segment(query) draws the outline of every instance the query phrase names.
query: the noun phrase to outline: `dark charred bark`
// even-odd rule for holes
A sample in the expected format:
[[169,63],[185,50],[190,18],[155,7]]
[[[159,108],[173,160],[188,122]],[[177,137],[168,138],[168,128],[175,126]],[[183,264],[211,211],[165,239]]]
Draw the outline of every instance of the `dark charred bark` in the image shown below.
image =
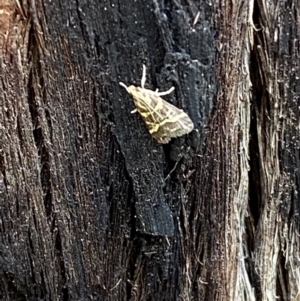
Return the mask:
[[[298,30],[299,10],[296,4],[283,1],[275,5],[260,0],[232,2],[160,1],[19,1],[5,0],[0,5],[0,63],[0,300],[276,300],[298,300],[299,296],[299,88],[299,34]],[[118,82],[140,86],[143,63],[148,67],[147,88],[165,90],[174,85],[176,91],[164,98],[188,113],[195,125],[194,131],[165,145],[158,144],[150,135],[141,117],[130,113],[134,108],[133,101]]]

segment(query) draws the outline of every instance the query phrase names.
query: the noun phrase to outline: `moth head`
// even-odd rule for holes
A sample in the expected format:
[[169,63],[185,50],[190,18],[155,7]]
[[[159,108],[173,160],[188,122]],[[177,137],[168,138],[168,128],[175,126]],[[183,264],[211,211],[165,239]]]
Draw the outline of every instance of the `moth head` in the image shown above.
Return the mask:
[[145,89],[131,85],[127,87],[124,83],[120,82],[119,84],[125,88],[127,92],[131,95],[134,101],[135,105],[135,106],[139,108],[139,112],[148,110],[148,107],[146,106],[141,105],[149,100],[145,96],[143,92],[147,90]]
[[134,86],[135,85],[126,86],[123,82],[119,82],[120,85],[125,88],[127,92],[131,95],[132,95],[137,92],[139,88]]

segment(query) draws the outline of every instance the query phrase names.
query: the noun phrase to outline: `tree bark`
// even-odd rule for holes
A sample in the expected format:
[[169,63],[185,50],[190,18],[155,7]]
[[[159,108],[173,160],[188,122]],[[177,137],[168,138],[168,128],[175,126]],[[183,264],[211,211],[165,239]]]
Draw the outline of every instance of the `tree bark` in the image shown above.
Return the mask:
[[[299,249],[299,53],[299,4],[285,0],[275,3],[262,0],[238,1],[219,0],[212,3],[201,1],[83,1],[35,0],[19,1],[5,0],[0,3],[0,239],[0,300],[286,300],[300,300]],[[195,124],[194,131],[163,146],[152,138],[140,115],[130,113],[134,108],[133,100],[118,83],[140,86],[143,63],[147,66],[147,89],[164,91],[174,86],[176,91],[163,98],[187,112]]]

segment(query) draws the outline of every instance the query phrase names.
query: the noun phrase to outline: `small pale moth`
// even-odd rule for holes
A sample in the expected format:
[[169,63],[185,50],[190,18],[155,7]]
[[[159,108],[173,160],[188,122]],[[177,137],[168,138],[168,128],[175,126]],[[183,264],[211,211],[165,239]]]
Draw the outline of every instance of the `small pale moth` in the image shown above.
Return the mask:
[[118,83],[125,88],[127,92],[131,95],[134,101],[136,109],[131,112],[132,113],[139,112],[143,118],[150,133],[159,143],[166,144],[173,138],[182,136],[189,133],[193,130],[194,124],[190,118],[183,110],[178,108],[161,98],[164,95],[170,94],[175,88],[173,87],[164,92],[153,91],[145,88],[144,87],[146,79],[146,69],[144,64],[143,67],[143,73],[141,81],[141,87],[137,87],[132,85],[127,87],[123,82]]

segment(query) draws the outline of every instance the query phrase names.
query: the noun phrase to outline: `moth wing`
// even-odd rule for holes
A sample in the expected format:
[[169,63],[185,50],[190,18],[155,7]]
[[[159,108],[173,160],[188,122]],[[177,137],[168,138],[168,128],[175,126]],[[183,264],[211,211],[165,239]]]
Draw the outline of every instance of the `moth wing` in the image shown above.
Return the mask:
[[194,125],[192,121],[188,115],[182,110],[169,103],[162,99],[163,103],[162,109],[158,113],[157,123],[158,125],[156,131],[153,131],[152,136],[159,142],[164,144],[169,142],[173,138],[179,137],[186,134],[190,133],[194,129]]
[[163,99],[155,92],[150,90],[144,89],[138,87],[130,86],[129,89],[134,100],[136,108],[142,117],[151,135],[160,143],[164,144],[169,142],[172,138],[179,137],[192,131],[194,127],[193,123],[189,116],[182,110],[169,103]]
[[135,93],[132,94],[136,108],[142,117],[151,135],[159,130],[159,123],[163,117],[160,113],[163,107],[165,101],[160,97],[156,95],[154,91],[138,88],[140,87],[135,87],[136,89]]

